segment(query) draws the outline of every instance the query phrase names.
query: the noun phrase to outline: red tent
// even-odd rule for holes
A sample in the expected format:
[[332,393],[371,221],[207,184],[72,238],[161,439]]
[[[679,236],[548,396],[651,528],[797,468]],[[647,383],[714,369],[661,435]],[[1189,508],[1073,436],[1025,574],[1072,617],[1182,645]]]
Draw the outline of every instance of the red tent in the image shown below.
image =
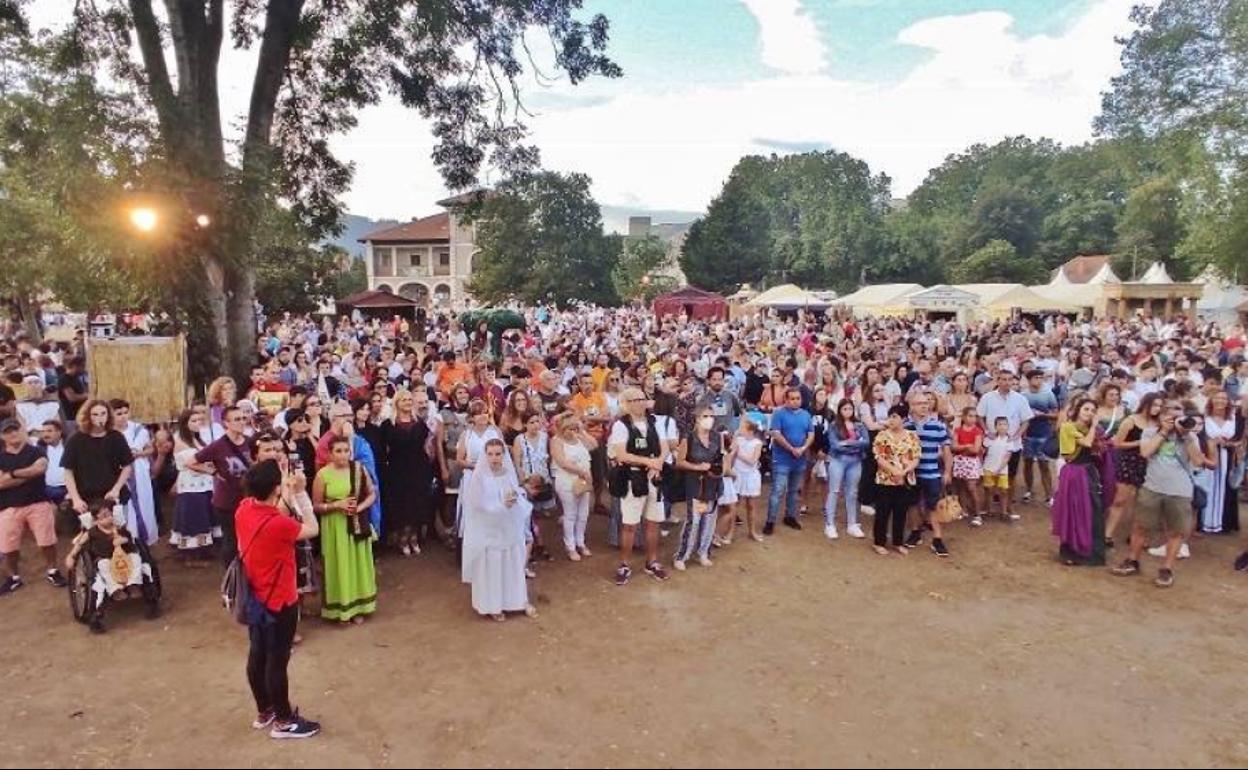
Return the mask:
[[652,310],[658,318],[687,314],[690,319],[705,319],[726,320],[728,316],[728,305],[725,298],[717,294],[689,286],[685,286],[658,297],[652,302]]

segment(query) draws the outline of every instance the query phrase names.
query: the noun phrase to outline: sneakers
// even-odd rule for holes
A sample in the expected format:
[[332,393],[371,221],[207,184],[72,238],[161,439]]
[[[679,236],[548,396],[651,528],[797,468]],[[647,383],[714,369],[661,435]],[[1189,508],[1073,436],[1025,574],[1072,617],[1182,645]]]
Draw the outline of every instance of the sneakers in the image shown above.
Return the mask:
[[873,506],[864,504],[860,506],[860,511],[863,515],[870,516],[876,516],[876,510]]
[[1138,561],[1128,559],[1125,560],[1112,570],[1113,574],[1124,577],[1129,576],[1134,576],[1140,574],[1140,565]]
[[1168,588],[1173,586],[1175,581],[1173,570],[1162,568],[1154,582],[1155,585],[1160,588]]
[[684,572],[687,568],[686,566],[686,562],[682,560],[676,560],[673,562],[673,566],[676,571]]
[[830,524],[825,526],[824,533],[826,538],[830,540],[836,540],[840,537],[838,531],[835,525]]
[[766,522],[763,529],[763,534],[766,536],[772,536],[774,533],[775,525],[771,522]]
[[1022,498],[1022,503],[1030,503],[1033,498],[1032,491],[1025,491]]
[[262,730],[271,726],[275,720],[275,711],[269,710],[257,715],[256,719],[252,722],[252,729],[257,730]]
[[1011,522],[1017,522],[1021,520],[1021,515],[1014,512],[1010,512],[1006,514],[1007,520]]
[[296,710],[289,721],[281,722],[275,722],[270,734],[270,738],[278,740],[301,739],[310,738],[320,733],[322,727],[319,723],[302,718]]
[[51,585],[56,588],[63,588],[68,585],[68,581],[59,570],[53,569],[47,571],[45,574],[45,580]]
[[923,540],[923,529],[917,529],[912,531],[905,542],[905,547],[913,549],[922,544]]
[[0,583],[0,596],[13,593],[23,587],[25,585],[20,577],[21,576],[13,575],[2,583]]
[[852,524],[847,529],[847,534],[854,539],[865,539],[865,533],[859,524]]
[[982,516],[976,515],[971,518],[970,522],[970,526],[975,527],[982,527],[984,523]]
[[[1187,543],[1182,543],[1177,554],[1177,558],[1181,560],[1191,559],[1190,547]],[[1149,555],[1158,558],[1165,558],[1167,548],[1165,544],[1157,547],[1148,549]]]
[[802,526],[796,518],[792,518],[786,517],[783,521],[784,525],[788,528],[801,531]]
[[632,573],[631,567],[622,563],[616,572],[615,582],[617,586],[624,586],[630,581]]
[[699,564],[703,567],[711,567],[715,564],[711,559],[705,556],[699,556]]
[[1054,503],[1054,498],[1053,496],[1049,496],[1045,501],[1045,505],[1049,507],[1052,507]]
[[660,582],[668,580],[669,576],[658,561],[652,561],[646,565],[645,569],[646,573]]
[[935,538],[931,547],[932,552],[937,556],[943,558],[948,558],[951,554],[941,538]]

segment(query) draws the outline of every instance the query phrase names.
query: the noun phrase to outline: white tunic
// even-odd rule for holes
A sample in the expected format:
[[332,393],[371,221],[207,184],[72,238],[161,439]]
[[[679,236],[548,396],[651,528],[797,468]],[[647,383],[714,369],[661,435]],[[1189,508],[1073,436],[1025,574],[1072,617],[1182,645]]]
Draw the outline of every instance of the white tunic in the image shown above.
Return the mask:
[[143,425],[130,421],[122,432],[135,457],[131,477],[127,485],[131,491],[127,514],[127,528],[136,540],[143,539],[149,546],[154,544],[159,538],[152,483],[150,461],[138,456],[141,450],[152,443],[149,433]]
[[[493,615],[508,611],[523,611],[528,605],[527,586],[525,572],[527,557],[525,533],[532,509],[511,467],[506,465],[502,472],[495,474],[484,462],[464,488],[463,545],[462,581],[472,586],[472,606],[478,614]],[[515,496],[510,506],[506,503],[507,491]]]

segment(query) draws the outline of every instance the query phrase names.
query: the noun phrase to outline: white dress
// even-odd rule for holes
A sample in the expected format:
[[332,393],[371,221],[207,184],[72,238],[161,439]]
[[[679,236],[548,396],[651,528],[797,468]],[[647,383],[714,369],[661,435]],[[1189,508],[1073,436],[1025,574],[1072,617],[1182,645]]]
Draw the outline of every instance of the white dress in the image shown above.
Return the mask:
[[[483,465],[464,486],[463,546],[462,580],[472,586],[472,606],[478,614],[493,615],[508,611],[523,611],[528,605],[525,569],[527,560],[526,531],[532,508],[525,495],[512,468],[508,465],[498,475]],[[504,500],[508,491],[516,497],[509,507]]]
[[[495,426],[489,425],[484,432],[479,434],[471,427],[465,429],[460,439],[465,443],[466,453],[466,465],[475,465],[483,460],[485,445],[492,439],[504,440],[501,433]],[[463,501],[461,493],[457,502],[457,519],[456,528],[462,535]],[[461,491],[470,481],[472,474],[472,468],[464,467],[459,485]],[[511,451],[505,451],[504,455],[506,464],[511,465]]]
[[[1223,532],[1225,511],[1227,506],[1228,479],[1233,461],[1233,456],[1230,450],[1224,447],[1217,450],[1218,467],[1212,470],[1212,478],[1205,508],[1201,513],[1201,529],[1207,533],[1214,534]],[[1220,424],[1214,417],[1210,416],[1205,419],[1205,433],[1211,439],[1233,440],[1236,430],[1236,420],[1232,418]]]
[[149,459],[138,457],[138,452],[151,443],[150,434],[143,425],[130,421],[122,433],[135,456],[131,477],[127,484],[130,494],[126,519],[127,529],[136,541],[142,540],[149,546],[155,544],[159,538]]
[[738,437],[736,440],[738,452],[734,461],[733,470],[736,475],[735,482],[735,490],[738,497],[748,497],[752,498],[761,496],[761,473],[757,464],[749,465],[743,459],[744,455],[753,453],[755,449],[761,446],[762,442],[759,438]]

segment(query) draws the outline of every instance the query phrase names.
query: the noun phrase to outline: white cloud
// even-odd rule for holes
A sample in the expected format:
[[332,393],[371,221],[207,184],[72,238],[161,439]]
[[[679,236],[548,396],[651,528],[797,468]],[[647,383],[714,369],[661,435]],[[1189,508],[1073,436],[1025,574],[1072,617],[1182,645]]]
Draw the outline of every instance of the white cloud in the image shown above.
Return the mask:
[[595,181],[595,194],[606,203],[640,198],[653,208],[702,210],[717,192],[733,165],[743,154],[769,152],[754,140],[825,143],[864,159],[893,178],[895,195],[907,194],[947,155],[976,142],[993,142],[1010,135],[1044,136],[1072,144],[1089,139],[1101,92],[1119,68],[1119,49],[1113,38],[1129,29],[1128,13],[1134,0],[1099,0],[1060,35],[1018,36],[1009,15],[996,12],[934,18],[917,23],[899,33],[898,42],[926,49],[929,57],[898,82],[884,85],[842,80],[819,74],[789,74],[728,87],[700,87],[652,92],[624,83],[610,103],[544,114],[532,122],[546,167],[587,172]]
[[763,63],[780,71],[793,74],[808,74],[822,71],[826,65],[826,52],[817,27],[800,0],[740,0],[759,24]]

